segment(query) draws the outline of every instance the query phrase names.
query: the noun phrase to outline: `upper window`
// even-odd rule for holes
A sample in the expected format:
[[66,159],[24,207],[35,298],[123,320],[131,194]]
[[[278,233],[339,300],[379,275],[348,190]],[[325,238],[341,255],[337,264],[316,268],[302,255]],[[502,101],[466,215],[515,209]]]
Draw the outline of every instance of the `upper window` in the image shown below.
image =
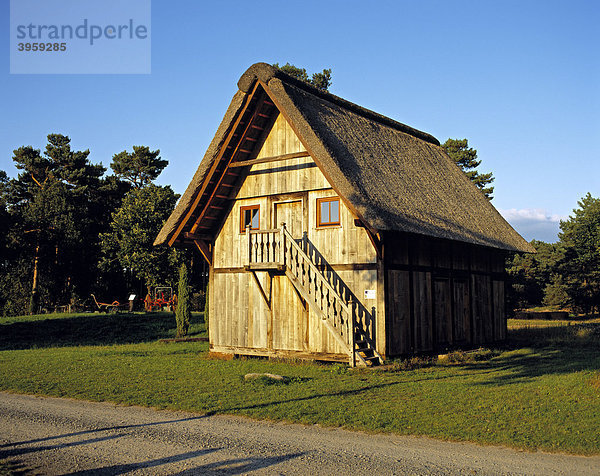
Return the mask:
[[259,205],[252,205],[248,206],[242,206],[241,209],[240,228],[240,232],[244,233],[248,224],[251,229],[259,229],[259,222],[260,224],[259,215]]
[[330,197],[324,198],[317,199],[317,227],[335,226],[340,225],[340,202],[339,197]]

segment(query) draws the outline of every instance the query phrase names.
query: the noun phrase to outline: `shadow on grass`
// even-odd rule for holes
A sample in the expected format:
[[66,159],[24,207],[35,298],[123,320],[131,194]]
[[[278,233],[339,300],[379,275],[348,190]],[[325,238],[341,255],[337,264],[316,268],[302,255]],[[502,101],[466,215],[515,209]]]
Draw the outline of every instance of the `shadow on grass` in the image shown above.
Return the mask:
[[508,331],[508,338],[503,350],[510,351],[526,350],[522,352],[505,353],[483,364],[476,363],[468,366],[474,370],[478,370],[494,368],[497,372],[492,373],[482,384],[492,385],[513,384],[523,382],[546,375],[555,375],[568,374],[580,371],[600,371],[600,324],[576,324],[576,325],[536,328],[536,327],[512,329]]
[[[62,347],[86,345],[104,345],[137,343],[153,341],[161,338],[174,337],[176,329],[175,316],[171,313],[130,314],[97,314],[66,316],[65,317],[31,321],[14,322],[0,325],[0,350],[12,350],[51,347]],[[202,321],[202,317],[193,314],[191,324],[192,328],[197,327]]]
[[[416,374],[398,381],[368,384],[359,388],[329,393],[321,393],[248,405],[235,406],[218,410],[216,413],[225,413],[256,409],[289,403],[314,400],[323,398],[357,396],[377,389],[434,380],[472,379],[472,385],[483,385],[496,386],[522,383],[546,375],[564,375],[580,371],[600,371],[600,324],[584,324],[557,328],[531,328],[510,330],[508,338],[501,355],[486,361],[452,365],[465,371],[460,373],[422,375]],[[402,371],[394,370],[395,375],[402,375]],[[520,350],[521,352],[507,352]]]

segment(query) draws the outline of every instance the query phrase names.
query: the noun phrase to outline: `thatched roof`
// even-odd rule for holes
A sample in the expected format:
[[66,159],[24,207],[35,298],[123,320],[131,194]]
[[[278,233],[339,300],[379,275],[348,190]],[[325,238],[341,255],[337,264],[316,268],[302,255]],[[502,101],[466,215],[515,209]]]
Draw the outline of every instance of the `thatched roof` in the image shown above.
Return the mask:
[[533,248],[508,224],[487,199],[448,156],[434,137],[299,81],[263,62],[252,66],[243,74],[238,83],[239,88],[198,169],[177,207],[158,235],[155,244],[172,241],[176,232],[181,231],[182,221],[190,211],[213,163],[245,101],[259,81],[269,96],[289,121],[313,158],[345,202],[367,227],[376,231],[401,231],[454,240],[502,249],[532,252]]

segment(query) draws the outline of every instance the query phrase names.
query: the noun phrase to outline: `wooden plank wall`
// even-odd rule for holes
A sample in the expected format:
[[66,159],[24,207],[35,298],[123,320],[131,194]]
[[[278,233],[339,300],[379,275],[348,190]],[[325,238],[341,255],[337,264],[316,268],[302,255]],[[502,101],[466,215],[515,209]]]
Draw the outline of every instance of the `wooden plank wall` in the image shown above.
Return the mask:
[[387,303],[386,330],[388,350],[388,356],[444,350],[459,347],[471,347],[502,340],[506,335],[504,291],[505,282],[504,269],[504,252],[478,246],[408,234],[395,233],[386,235]]
[[[278,201],[301,200],[303,205],[304,227],[313,248],[322,258],[323,266],[331,284],[346,296],[355,295],[370,310],[381,306],[379,300],[364,301],[365,290],[377,290],[378,277],[376,252],[364,229],[356,227],[352,213],[341,203],[340,210],[341,226],[318,229],[316,225],[316,198],[337,196],[311,157],[281,161],[253,165],[240,188],[235,201],[214,243],[214,259],[211,274],[211,311],[210,342],[212,347],[221,351],[234,349],[236,353],[260,351],[266,354],[279,351],[293,351],[337,355],[344,352],[323,324],[320,317],[306,309],[287,277],[260,272],[256,273],[263,289],[271,297],[270,307],[265,301],[252,275],[242,268],[246,264],[247,236],[240,232],[240,206],[260,205],[260,228],[280,227],[280,223],[275,223],[275,205]],[[283,117],[279,115],[257,158],[303,151],[305,149]],[[383,289],[376,296],[383,299]],[[380,327],[384,329],[385,323],[381,318]],[[372,329],[373,336],[377,335],[376,329]]]

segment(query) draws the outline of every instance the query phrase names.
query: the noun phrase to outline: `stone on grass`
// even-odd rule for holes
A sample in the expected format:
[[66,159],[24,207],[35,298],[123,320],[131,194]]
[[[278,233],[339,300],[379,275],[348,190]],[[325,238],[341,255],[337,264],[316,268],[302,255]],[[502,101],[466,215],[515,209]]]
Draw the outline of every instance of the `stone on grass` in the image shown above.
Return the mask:
[[244,380],[259,380],[275,382],[285,382],[287,381],[286,377],[280,375],[268,373],[249,373],[244,376]]

